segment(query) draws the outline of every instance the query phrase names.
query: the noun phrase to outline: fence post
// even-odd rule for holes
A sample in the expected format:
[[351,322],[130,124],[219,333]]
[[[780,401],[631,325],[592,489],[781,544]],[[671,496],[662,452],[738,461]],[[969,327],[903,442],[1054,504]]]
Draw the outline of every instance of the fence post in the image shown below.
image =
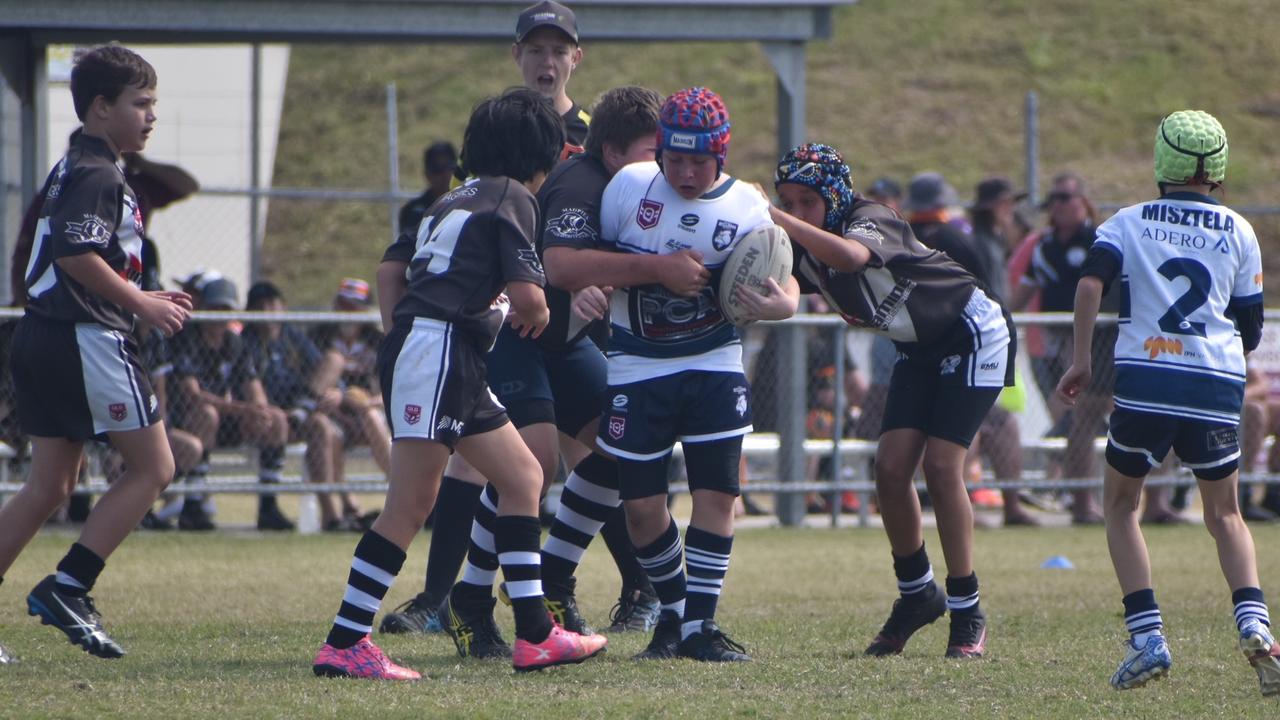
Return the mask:
[[388,204],[390,221],[391,235],[390,241],[394,243],[398,235],[398,207],[394,196],[399,192],[400,188],[398,157],[398,123],[397,90],[395,83],[387,83],[386,88],[386,106],[389,162],[389,186],[392,199]]
[[251,193],[249,219],[250,242],[249,283],[257,282],[261,275],[262,235],[260,224],[261,202],[261,78],[261,45],[254,42],[251,46],[250,136],[250,179]]
[[1031,203],[1036,204],[1040,202],[1038,187],[1038,97],[1035,90],[1027,91],[1025,102],[1025,136],[1024,140],[1026,172],[1026,192]]
[[[805,423],[807,349],[805,341],[806,326],[792,322],[777,327],[784,337],[779,366],[779,378],[783,389],[778,398],[780,448],[778,460],[778,479],[782,482],[799,482],[805,479],[805,455],[804,451]],[[775,501],[776,513],[779,520],[784,526],[793,526],[802,523],[804,506],[803,497],[794,493],[777,493]]]
[[[832,433],[833,449],[831,464],[832,485],[837,485],[843,480],[842,453],[841,441],[844,433],[846,412],[845,373],[845,364],[847,333],[848,324],[842,323],[835,327],[833,384],[835,396],[834,400]],[[832,528],[838,527],[842,506],[843,491],[833,491],[830,508]]]

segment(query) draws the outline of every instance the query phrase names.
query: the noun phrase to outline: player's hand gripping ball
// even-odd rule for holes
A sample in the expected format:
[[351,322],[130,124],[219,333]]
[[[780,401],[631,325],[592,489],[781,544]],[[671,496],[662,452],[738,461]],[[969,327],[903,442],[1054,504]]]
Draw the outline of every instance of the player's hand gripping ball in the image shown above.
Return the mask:
[[769,291],[764,279],[771,277],[780,285],[784,284],[792,272],[793,256],[789,238],[783,229],[775,225],[767,225],[756,229],[740,238],[724,265],[718,291],[719,302],[725,319],[736,326],[747,325],[754,321],[747,317],[746,310],[737,298],[736,287],[746,287],[758,293],[767,295]]

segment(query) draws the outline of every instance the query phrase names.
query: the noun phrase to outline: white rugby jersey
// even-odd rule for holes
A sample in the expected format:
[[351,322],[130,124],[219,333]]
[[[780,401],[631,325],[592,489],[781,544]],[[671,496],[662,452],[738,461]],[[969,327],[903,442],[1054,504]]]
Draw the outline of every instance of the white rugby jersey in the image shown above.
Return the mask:
[[771,224],[768,201],[752,188],[731,178],[698,199],[684,200],[663,176],[656,162],[630,164],[617,173],[607,186],[601,202],[601,233],[604,247],[621,252],[640,254],[669,254],[687,249],[699,252],[713,277],[697,298],[678,297],[659,284],[614,289],[610,302],[612,332],[608,350],[610,384],[624,384],[689,370],[743,372],[741,340],[736,328],[723,318],[718,299],[719,273],[739,238],[758,227]]
[[1231,310],[1263,301],[1263,280],[1259,246],[1252,227],[1242,216],[1208,196],[1191,193],[1171,193],[1164,197],[1122,209],[1099,227],[1095,246],[1119,255],[1122,305],[1116,351],[1115,405],[1133,410],[1233,424],[1239,422],[1246,374],[1243,347]]

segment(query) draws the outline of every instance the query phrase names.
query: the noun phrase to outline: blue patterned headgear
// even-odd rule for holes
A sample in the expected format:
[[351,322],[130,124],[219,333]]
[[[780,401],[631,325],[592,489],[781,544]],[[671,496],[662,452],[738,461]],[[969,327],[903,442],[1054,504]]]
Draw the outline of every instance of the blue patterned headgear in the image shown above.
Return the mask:
[[660,110],[657,137],[658,163],[664,150],[710,155],[716,158],[718,171],[723,171],[731,134],[728,111],[719,95],[705,87],[694,87],[679,91],[665,100]]
[[808,187],[821,195],[825,204],[824,229],[834,231],[839,229],[846,211],[854,203],[855,195],[850,169],[839,152],[829,145],[818,143],[807,143],[788,151],[779,162],[775,174],[775,186],[787,183],[794,183]]

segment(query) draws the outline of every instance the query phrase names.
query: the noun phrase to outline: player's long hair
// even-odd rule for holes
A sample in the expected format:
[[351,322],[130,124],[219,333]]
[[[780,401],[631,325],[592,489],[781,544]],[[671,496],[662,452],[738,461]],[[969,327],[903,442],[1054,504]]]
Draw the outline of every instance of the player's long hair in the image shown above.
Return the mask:
[[466,175],[508,177],[519,182],[527,182],[540,172],[548,173],[558,160],[565,141],[564,123],[551,101],[535,91],[524,88],[511,88],[500,95],[482,100],[473,111],[465,131],[461,159],[461,168]]
[[652,138],[657,131],[659,110],[663,99],[654,91],[643,87],[631,85],[610,89],[601,95],[592,110],[592,118],[585,144],[585,152],[597,158],[603,158],[604,146],[608,144],[617,150],[624,151],[640,138]]
[[108,44],[91,49],[77,59],[71,73],[70,84],[74,107],[78,118],[83,121],[95,97],[102,96],[108,103],[114,103],[126,87],[145,89],[157,87],[157,76],[155,70],[145,59],[125,47],[115,44]]

